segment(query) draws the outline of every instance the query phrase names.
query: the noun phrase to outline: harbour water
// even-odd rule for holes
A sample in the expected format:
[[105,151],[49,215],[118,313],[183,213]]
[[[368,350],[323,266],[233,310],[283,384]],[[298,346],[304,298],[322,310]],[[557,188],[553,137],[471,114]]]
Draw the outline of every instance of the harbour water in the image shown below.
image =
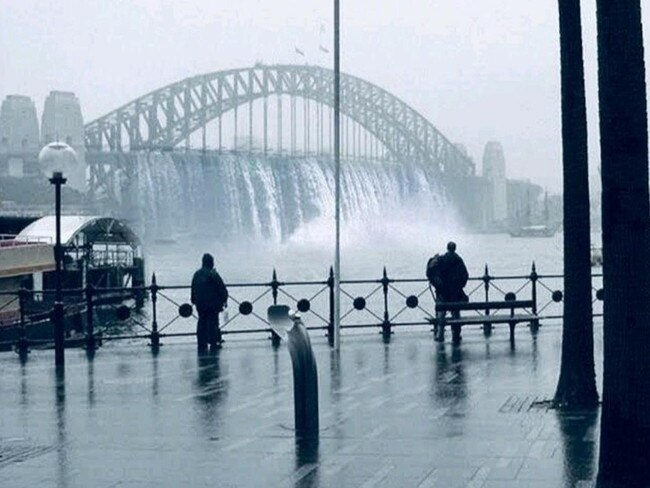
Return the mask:
[[[505,234],[470,234],[452,228],[442,229],[408,224],[398,221],[382,221],[371,227],[350,225],[343,229],[342,264],[342,279],[368,279],[380,277],[384,265],[392,277],[409,278],[423,278],[427,259],[437,252],[444,253],[446,242],[454,239],[472,277],[482,275],[487,264],[492,275],[525,274],[530,273],[532,262],[536,263],[538,272],[546,274],[563,273],[562,234],[549,238],[512,238]],[[151,243],[148,247],[149,272],[155,271],[160,283],[187,284],[194,270],[198,267],[202,253],[210,252],[215,255],[217,267],[227,281],[234,282],[265,281],[269,279],[274,268],[284,280],[325,279],[333,257],[333,240],[329,230],[312,227],[282,243],[243,240],[226,243],[194,236],[180,237],[173,243],[161,244]]]

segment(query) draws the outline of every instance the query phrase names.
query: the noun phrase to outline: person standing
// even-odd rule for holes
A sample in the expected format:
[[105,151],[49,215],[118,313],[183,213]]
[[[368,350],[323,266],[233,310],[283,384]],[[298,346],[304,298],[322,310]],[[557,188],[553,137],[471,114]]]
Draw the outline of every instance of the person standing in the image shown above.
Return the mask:
[[221,335],[219,323],[219,313],[227,307],[228,291],[221,277],[214,267],[214,257],[207,252],[202,259],[202,267],[194,273],[191,288],[191,301],[196,308],[198,314],[197,331],[197,345],[199,351],[205,351],[209,344],[211,348],[221,347]]
[[[447,245],[447,252],[441,256],[437,255],[430,259],[427,268],[427,277],[436,290],[436,301],[445,302],[465,302],[469,300],[463,289],[466,285],[469,277],[467,269],[463,260],[456,252],[456,244],[450,241]],[[461,338],[461,324],[452,324],[452,336],[454,344],[460,342]],[[436,327],[435,339],[440,342],[444,341],[444,327],[437,325]],[[460,319],[460,313],[458,310],[452,313],[452,319]],[[445,312],[440,312],[438,315],[439,322],[444,316]]]

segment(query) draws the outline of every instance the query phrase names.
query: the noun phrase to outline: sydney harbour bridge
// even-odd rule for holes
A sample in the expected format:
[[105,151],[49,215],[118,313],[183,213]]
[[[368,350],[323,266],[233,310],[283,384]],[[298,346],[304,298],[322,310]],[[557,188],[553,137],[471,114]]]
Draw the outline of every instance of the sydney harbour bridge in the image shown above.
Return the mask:
[[[333,143],[333,71],[319,66],[301,65],[265,65],[259,63],[252,67],[219,71],[190,77],[150,92],[85,125],[85,141],[90,173],[90,190],[92,195],[111,201],[119,199],[120,185],[129,180],[136,164],[134,155],[171,153],[178,164],[187,153],[195,156],[185,158],[185,164],[195,164],[196,155],[223,154],[253,155],[274,160],[280,155],[287,158],[331,158]],[[489,194],[488,185],[475,175],[475,164],[460,147],[451,142],[429,121],[416,110],[391,93],[372,83],[351,75],[341,74],[341,157],[348,164],[389,163],[426,168],[427,174],[434,178],[471,223],[480,225]]]

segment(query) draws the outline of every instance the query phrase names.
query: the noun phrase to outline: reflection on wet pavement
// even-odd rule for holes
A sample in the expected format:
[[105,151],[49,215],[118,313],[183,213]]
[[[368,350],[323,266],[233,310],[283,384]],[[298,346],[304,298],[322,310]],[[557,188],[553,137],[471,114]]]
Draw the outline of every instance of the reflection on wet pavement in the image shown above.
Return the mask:
[[[321,426],[320,439],[294,438],[291,361],[284,345],[274,350],[269,343],[258,341],[228,343],[220,351],[198,355],[192,345],[167,343],[156,356],[144,346],[107,345],[89,359],[83,351],[69,350],[65,372],[54,369],[51,351],[33,351],[23,364],[13,353],[0,354],[0,409],[0,486],[110,487],[115,486],[159,486],[426,487],[589,487],[595,475],[598,434],[598,412],[559,413],[539,407],[537,401],[553,395],[559,362],[560,328],[544,327],[535,341],[523,331],[512,351],[504,328],[486,342],[480,331],[467,331],[460,346],[435,344],[429,334],[396,334],[389,345],[373,334],[345,337],[340,353],[330,350],[322,336],[312,335],[319,368]],[[600,331],[597,327],[597,356],[601,351]]]

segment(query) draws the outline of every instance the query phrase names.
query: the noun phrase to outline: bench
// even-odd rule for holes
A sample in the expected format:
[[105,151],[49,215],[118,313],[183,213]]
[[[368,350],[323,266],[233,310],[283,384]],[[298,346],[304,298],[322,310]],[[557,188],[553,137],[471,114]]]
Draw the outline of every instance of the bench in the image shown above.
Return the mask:
[[[532,313],[517,313],[515,312],[534,308],[534,300],[507,300],[505,301],[475,302],[437,302],[435,307],[436,313],[440,317],[427,317],[427,321],[436,327],[443,326],[483,325],[483,329],[486,336],[491,335],[493,324],[509,324],[510,330],[510,341],[514,344],[514,334],[516,323],[529,322],[533,331],[537,331],[538,321],[538,316]],[[483,311],[485,315],[455,318],[446,318],[446,313],[461,312],[464,311]],[[509,314],[498,314],[490,315],[491,311],[507,310]]]

